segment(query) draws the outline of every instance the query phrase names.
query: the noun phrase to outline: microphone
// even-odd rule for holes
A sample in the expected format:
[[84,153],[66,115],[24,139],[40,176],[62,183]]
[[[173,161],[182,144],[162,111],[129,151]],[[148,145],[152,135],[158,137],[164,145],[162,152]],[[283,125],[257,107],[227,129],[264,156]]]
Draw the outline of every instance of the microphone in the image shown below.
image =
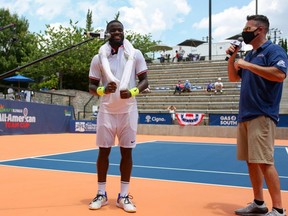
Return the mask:
[[16,26],[16,24],[12,23],[9,24],[5,26],[1,27],[0,26],[0,31],[4,30],[8,28]]
[[[232,44],[235,48],[238,47],[239,47],[240,50],[242,46],[242,43],[243,39],[244,38],[240,37],[236,40],[231,42],[231,46]],[[233,53],[234,52],[229,51],[229,55],[228,53],[225,59],[227,62],[231,56]]]
[[86,35],[90,37],[93,37],[103,39],[109,39],[111,37],[110,33],[106,33],[102,32],[98,33],[99,32],[84,32],[84,35]]

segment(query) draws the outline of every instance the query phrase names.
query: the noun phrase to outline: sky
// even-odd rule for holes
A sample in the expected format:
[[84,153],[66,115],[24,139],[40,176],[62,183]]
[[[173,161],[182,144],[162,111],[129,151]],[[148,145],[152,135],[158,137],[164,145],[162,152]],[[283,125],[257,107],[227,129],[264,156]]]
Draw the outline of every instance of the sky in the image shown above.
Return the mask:
[[[108,0],[8,0],[0,0],[0,8],[10,9],[10,13],[16,13],[20,17],[28,19],[30,32],[43,33],[46,28],[46,24],[56,27],[60,25],[65,26],[69,26],[69,21],[78,22],[77,26],[85,28],[88,9],[92,12],[93,29],[105,29],[107,22],[115,18],[115,15],[120,12],[119,20],[123,23],[126,30],[131,30],[137,33],[144,34],[152,34],[152,40],[161,41],[161,43],[171,46],[175,46],[185,40],[191,38],[201,40],[206,40],[209,34],[209,0]],[[212,43],[216,43],[241,32],[246,22],[246,16],[251,15],[256,13],[256,0],[211,0],[212,28]],[[272,38],[277,37],[288,38],[288,30],[287,17],[288,5],[287,0],[258,0],[257,12],[267,16],[270,21],[270,27],[272,34]]]

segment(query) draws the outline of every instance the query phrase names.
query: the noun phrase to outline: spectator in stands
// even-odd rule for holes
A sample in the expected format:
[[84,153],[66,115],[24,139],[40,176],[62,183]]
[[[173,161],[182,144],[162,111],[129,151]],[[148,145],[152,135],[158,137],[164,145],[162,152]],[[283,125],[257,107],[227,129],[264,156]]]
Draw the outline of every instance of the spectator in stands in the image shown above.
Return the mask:
[[171,62],[170,61],[171,56],[170,53],[166,54],[166,56],[167,62]]
[[174,62],[176,58],[176,63],[177,62],[179,62],[179,55],[178,50],[175,51],[175,55],[172,59],[172,62]]
[[184,88],[184,86],[181,82],[181,80],[179,80],[175,87],[174,94],[178,92],[180,95],[183,90]]
[[171,115],[172,120],[174,121],[176,118],[175,119],[176,107],[172,105],[167,108],[167,109]]
[[[101,46],[98,54],[94,56],[91,62],[89,74],[89,92],[93,95],[100,96],[100,101],[97,119],[97,134],[96,141],[99,151],[97,161],[97,174],[98,188],[96,196],[89,204],[89,209],[95,210],[100,208],[108,203],[106,188],[107,173],[109,165],[109,156],[113,145],[114,147],[116,136],[118,139],[118,143],[120,155],[120,192],[116,201],[117,206],[127,212],[136,212],[136,208],[132,201],[132,197],[129,193],[130,179],[133,166],[132,152],[136,145],[136,138],[138,118],[138,111],[136,97],[138,94],[148,87],[147,68],[146,62],[140,50],[134,48],[130,42],[124,36],[124,26],[119,20],[112,20],[107,25],[106,30],[111,36],[108,41]],[[124,58],[127,54],[129,58]],[[103,86],[98,85],[103,82]],[[110,54],[113,50],[113,55]]]
[[192,86],[190,82],[188,81],[190,80],[186,80],[184,84],[184,87],[183,92],[191,92],[192,88]]
[[165,50],[162,50],[160,54],[160,63],[164,63],[165,61],[165,59],[166,55]]
[[214,90],[216,94],[218,92],[223,93],[223,84],[220,77],[218,79],[214,84],[214,88],[216,90]]
[[206,91],[209,92],[211,92],[214,88],[214,83],[211,82],[213,81],[209,81],[209,83],[207,85]]
[[33,98],[34,93],[29,87],[28,89],[24,91],[25,98],[26,102],[31,102],[32,100],[32,96]]
[[14,100],[15,100],[15,91],[14,93],[13,85],[12,85],[8,88],[7,93],[7,99]]
[[179,53],[178,62],[185,60],[184,59],[185,51],[186,50],[182,49],[182,47],[179,47],[178,55]]
[[[269,21],[267,17],[263,15],[246,16],[247,21],[242,33],[244,43],[252,45],[253,48],[244,58],[235,60],[238,52],[239,48],[232,45],[226,50],[226,53],[233,53],[228,60],[228,72],[229,80],[233,82],[241,81],[237,134],[237,159],[246,161],[253,190],[254,200],[248,206],[236,210],[234,214],[241,215],[264,214],[267,216],[286,216],[286,212],[282,203],[280,183],[279,176],[274,164],[274,152],[275,132],[276,126],[279,121],[279,110],[283,87],[283,83],[287,75],[288,60],[286,51],[283,48],[267,39],[267,34],[269,31]],[[272,201],[272,210],[268,213],[268,209],[264,201],[263,187],[265,181]]]

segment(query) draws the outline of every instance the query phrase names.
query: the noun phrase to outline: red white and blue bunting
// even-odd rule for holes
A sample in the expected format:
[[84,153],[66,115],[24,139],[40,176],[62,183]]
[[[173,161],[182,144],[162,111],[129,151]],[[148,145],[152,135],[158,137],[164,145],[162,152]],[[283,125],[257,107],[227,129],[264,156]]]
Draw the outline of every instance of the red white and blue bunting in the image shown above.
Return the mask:
[[199,124],[203,120],[204,116],[204,114],[198,113],[176,113],[176,117],[178,121],[178,123],[182,126],[190,125],[195,126]]

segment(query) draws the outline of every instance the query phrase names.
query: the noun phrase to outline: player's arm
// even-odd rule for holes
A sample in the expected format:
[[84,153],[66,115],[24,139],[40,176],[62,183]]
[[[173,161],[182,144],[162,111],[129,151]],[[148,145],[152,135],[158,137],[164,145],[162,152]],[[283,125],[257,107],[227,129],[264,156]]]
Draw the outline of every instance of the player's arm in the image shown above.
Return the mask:
[[99,87],[100,80],[94,79],[89,78],[89,93],[93,95],[98,96],[97,92],[97,88]]
[[139,92],[141,92],[145,90],[147,88],[148,88],[149,83],[148,82],[147,72],[143,73],[142,72],[139,76],[138,74],[138,79],[139,81],[137,85],[137,87],[139,90]]
[[100,80],[96,79],[93,79],[89,78],[89,93],[93,95],[100,96],[102,96],[106,94],[115,93],[117,86],[115,82],[110,82],[105,86],[99,86]]
[[123,99],[125,99],[136,96],[136,95],[145,90],[148,86],[149,85],[147,75],[147,71],[144,72],[139,74],[138,77],[139,82],[138,82],[137,86],[131,89],[123,90],[120,91],[120,97]]

